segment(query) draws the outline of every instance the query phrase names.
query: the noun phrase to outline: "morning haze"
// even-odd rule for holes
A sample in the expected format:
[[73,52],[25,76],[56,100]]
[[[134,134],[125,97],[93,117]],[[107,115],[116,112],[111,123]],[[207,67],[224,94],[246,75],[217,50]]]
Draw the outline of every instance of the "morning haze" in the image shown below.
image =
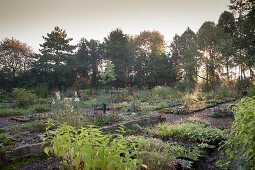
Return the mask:
[[219,16],[223,11],[228,9],[227,5],[229,0],[169,0],[89,0],[4,0],[0,0],[0,39],[7,37],[13,37],[31,46],[36,53],[38,50],[39,44],[43,42],[42,36],[53,30],[53,26],[59,26],[67,31],[68,36],[74,38],[73,44],[76,44],[82,36],[88,39],[92,38],[102,41],[113,29],[118,28],[123,29],[124,33],[134,35],[144,30],[158,30],[164,35],[167,42],[170,42],[175,34],[182,34],[188,25],[195,33],[204,21],[212,21],[217,22]]

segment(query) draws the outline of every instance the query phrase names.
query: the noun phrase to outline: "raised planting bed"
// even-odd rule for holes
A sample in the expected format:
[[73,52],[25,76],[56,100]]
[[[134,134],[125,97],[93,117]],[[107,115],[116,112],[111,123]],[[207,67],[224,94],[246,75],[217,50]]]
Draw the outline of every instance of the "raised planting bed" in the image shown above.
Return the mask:
[[224,104],[235,101],[236,100],[221,100],[221,102],[206,102],[203,104],[196,106],[192,106],[192,105],[190,106],[186,104],[185,105],[181,105],[165,108],[161,109],[160,111],[164,113],[177,114],[189,114],[200,111],[205,110],[205,109],[214,107],[219,105]]
[[0,108],[4,108],[2,109],[9,108],[16,108],[16,103],[0,103]]
[[116,131],[119,127],[123,126],[127,128],[130,128],[133,124],[137,124],[141,126],[145,126],[152,125],[156,124],[162,121],[160,115],[158,116],[154,116],[147,118],[140,119],[136,120],[129,121],[116,124],[107,126],[102,126],[104,127],[99,128],[102,132],[107,133],[111,133],[116,132]]
[[[23,135],[19,134],[19,136],[15,136],[15,132],[18,132],[16,131],[8,132],[8,133],[16,143],[15,145],[17,147],[11,150],[3,151],[0,153],[3,155],[0,161],[0,162],[4,162],[9,161],[11,157],[20,158],[21,158],[33,155],[38,155],[44,152],[44,150],[45,146],[41,147],[43,139],[45,136],[38,134],[40,133],[35,133],[31,132],[27,129],[28,131],[22,131]],[[117,132],[115,131],[119,129],[119,127],[124,126],[128,128],[134,124],[138,124],[141,126],[145,126],[150,125],[157,124],[161,121],[160,116],[152,116],[154,117],[145,118],[136,120],[128,121],[112,125],[106,126],[99,128],[102,132],[106,134],[109,133],[115,133]],[[26,129],[19,126],[16,126],[17,130],[22,130]],[[34,136],[38,136],[36,140],[31,140],[29,138]],[[27,144],[29,141],[32,142],[36,142],[31,144]],[[25,144],[26,142],[26,145],[20,146],[16,145],[20,145]],[[26,128],[30,127],[28,124]]]
[[140,152],[144,154],[139,156],[145,161],[143,163],[147,165],[149,169],[181,169],[185,168],[190,169],[204,169],[217,168],[215,164],[216,160],[209,165],[207,161],[208,157],[212,157],[214,152],[216,152],[220,142],[225,139],[225,133],[221,130],[213,127],[204,123],[197,121],[184,121],[179,123],[173,124],[161,124],[155,127],[149,128],[151,129],[146,129],[147,133],[146,137],[129,136],[125,137],[131,142],[137,143]]
[[21,159],[22,158],[35,155],[39,155],[43,153],[44,152],[44,148],[47,147],[47,144],[44,144],[44,142],[40,142],[42,143],[30,144],[14,148],[13,150],[9,151],[0,151],[1,155],[0,164],[4,164],[2,163],[10,161],[11,158]]

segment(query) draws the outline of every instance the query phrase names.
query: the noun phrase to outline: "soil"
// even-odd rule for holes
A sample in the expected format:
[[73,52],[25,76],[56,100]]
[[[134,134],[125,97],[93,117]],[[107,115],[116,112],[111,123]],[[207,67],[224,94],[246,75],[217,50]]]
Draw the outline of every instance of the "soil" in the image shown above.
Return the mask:
[[41,159],[31,163],[27,165],[23,165],[19,167],[14,169],[15,170],[50,170],[48,169],[55,170],[59,170],[61,169],[60,162],[59,160],[56,160],[56,158],[54,158],[50,160],[47,158],[43,158],[45,159]]
[[166,117],[166,122],[173,123],[175,123],[185,119],[188,120],[199,120],[212,125],[213,126],[222,129],[230,129],[232,124],[234,120],[235,119],[230,116],[227,116],[219,118],[213,118],[208,115],[215,109],[218,109],[219,107],[223,107],[223,104],[210,108],[208,108],[204,110],[190,114],[185,115],[175,114],[167,114]]
[[15,125],[24,124],[24,122],[19,122],[15,120],[12,119],[12,117],[0,117],[0,129],[2,126],[2,128],[6,126],[11,126]]

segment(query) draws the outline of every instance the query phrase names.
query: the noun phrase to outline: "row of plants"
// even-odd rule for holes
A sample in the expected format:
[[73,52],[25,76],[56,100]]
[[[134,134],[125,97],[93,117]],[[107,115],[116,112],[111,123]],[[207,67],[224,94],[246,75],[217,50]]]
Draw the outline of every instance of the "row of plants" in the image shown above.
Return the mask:
[[0,109],[0,117],[6,117],[15,116],[30,115],[38,113],[42,113],[47,112],[51,110],[51,105],[49,104],[36,104],[31,106],[30,106],[26,108],[10,108]]
[[223,131],[212,126],[211,126],[199,121],[194,121],[186,120],[179,123],[173,124],[166,123],[160,124],[156,128],[151,130],[151,133],[156,135],[165,140],[169,139],[170,138],[180,138],[186,140],[186,139],[196,141],[194,142],[199,142],[211,144],[217,144],[223,140],[225,140],[224,139],[226,135],[226,131]]

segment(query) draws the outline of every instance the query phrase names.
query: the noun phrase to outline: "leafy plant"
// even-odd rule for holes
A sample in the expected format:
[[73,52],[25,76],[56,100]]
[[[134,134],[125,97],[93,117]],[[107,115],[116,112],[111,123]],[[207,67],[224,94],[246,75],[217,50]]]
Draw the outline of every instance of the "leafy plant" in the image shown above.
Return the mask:
[[143,128],[139,125],[137,124],[132,124],[129,129],[130,129],[136,133],[142,131]]
[[91,94],[89,89],[83,89],[85,90],[80,90],[78,93],[79,96],[81,100],[85,101],[91,98]]
[[247,97],[242,99],[233,107],[233,111],[235,115],[235,120],[232,126],[231,131],[229,134],[226,142],[222,144],[221,149],[225,149],[225,151],[227,158],[218,162],[218,164],[225,168],[242,168],[239,166],[241,166],[241,162],[245,161],[247,163],[243,165],[242,166],[249,168],[247,169],[254,169],[255,165],[255,154],[254,150],[255,146],[255,125],[254,127],[255,121],[255,97],[249,98]]
[[[43,140],[50,140],[51,146],[44,149],[45,153],[50,156],[52,154],[53,154],[62,159],[62,165],[68,169],[85,169],[89,170],[102,169],[136,169],[140,165],[142,165],[142,160],[138,158],[135,158],[136,153],[134,152],[130,153],[129,150],[137,150],[134,144],[129,145],[124,138],[122,134],[111,134],[103,135],[101,131],[93,126],[89,126],[86,128],[82,127],[82,128],[76,130],[74,127],[64,124],[51,133],[55,136],[49,136]],[[124,132],[123,127],[118,132]]]
[[37,96],[31,92],[25,89],[19,88],[14,88],[13,92],[12,93],[13,96],[15,100],[17,105],[19,106],[17,107],[25,107],[35,104],[37,101]]
[[248,92],[248,96],[251,97],[255,96],[255,86],[254,86],[250,88]]
[[0,90],[0,102],[9,102],[11,99],[11,94],[6,91],[7,90],[1,89]]
[[1,134],[0,137],[0,151],[6,150],[10,150],[15,144],[12,139],[5,134]]
[[238,80],[236,84],[236,88],[240,91],[243,90],[247,90],[252,84],[251,80],[249,78],[245,78],[245,79]]
[[101,126],[108,124],[110,124],[111,120],[110,116],[107,114],[99,114],[101,115],[96,115],[94,119],[94,123],[95,125],[100,127]]

